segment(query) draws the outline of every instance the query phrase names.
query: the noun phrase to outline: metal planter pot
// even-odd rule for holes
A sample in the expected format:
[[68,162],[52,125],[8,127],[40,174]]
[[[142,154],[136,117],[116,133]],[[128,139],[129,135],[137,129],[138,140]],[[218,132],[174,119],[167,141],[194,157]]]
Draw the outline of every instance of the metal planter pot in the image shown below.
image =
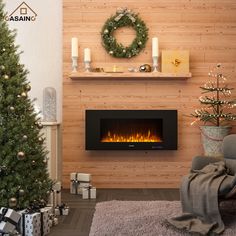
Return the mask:
[[204,152],[204,155],[208,156],[217,157],[223,157],[222,148],[223,138],[229,134],[232,127],[230,126],[202,126],[200,127],[201,131],[201,135]]

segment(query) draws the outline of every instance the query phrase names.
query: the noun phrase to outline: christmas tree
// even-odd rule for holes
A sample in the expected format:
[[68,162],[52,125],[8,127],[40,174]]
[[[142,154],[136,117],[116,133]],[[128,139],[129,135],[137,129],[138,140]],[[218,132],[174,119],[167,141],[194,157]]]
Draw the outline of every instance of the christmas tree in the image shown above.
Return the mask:
[[33,107],[33,103],[28,96],[31,87],[26,77],[28,72],[20,62],[20,54],[18,51],[18,47],[14,45],[16,33],[10,30],[5,20],[4,3],[0,0],[0,207],[9,207],[19,209],[36,206],[41,206],[45,205],[52,186],[52,182],[49,178],[47,170],[47,166],[46,151],[43,144],[44,139],[40,133],[42,126]]
[[192,115],[196,118],[192,124],[199,120],[205,123],[209,122],[210,123],[216,126],[224,125],[229,121],[236,121],[236,114],[229,111],[236,106],[236,100],[229,99],[231,92],[234,88],[229,88],[226,82],[226,78],[221,71],[221,65],[217,64],[216,68],[209,72],[209,77],[211,78],[205,85],[200,87],[203,91],[202,90],[202,94],[206,94],[210,93],[210,96],[206,95],[198,97],[200,102],[205,107],[201,109],[196,109]]

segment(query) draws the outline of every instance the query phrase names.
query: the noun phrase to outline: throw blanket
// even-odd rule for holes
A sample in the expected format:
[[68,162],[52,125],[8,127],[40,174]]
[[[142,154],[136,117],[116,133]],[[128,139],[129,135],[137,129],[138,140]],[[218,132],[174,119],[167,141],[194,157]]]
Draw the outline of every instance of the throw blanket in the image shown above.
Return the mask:
[[222,220],[219,212],[218,197],[218,190],[222,181],[226,178],[227,174],[225,163],[222,161],[209,164],[200,170],[195,170],[187,176],[184,177],[182,181],[180,192],[183,214],[183,215],[168,220],[169,223],[180,229],[186,229],[190,232],[196,232],[205,235],[209,233],[214,233],[221,234],[224,230],[224,224]]

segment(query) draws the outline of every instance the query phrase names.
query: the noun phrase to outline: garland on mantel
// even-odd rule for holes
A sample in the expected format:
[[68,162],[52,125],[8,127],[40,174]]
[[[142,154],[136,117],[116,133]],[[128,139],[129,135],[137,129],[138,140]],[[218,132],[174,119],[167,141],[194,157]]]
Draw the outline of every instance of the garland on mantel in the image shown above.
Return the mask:
[[[145,48],[146,43],[148,39],[148,29],[145,24],[143,20],[130,10],[121,8],[117,10],[116,14],[108,19],[105,23],[102,29],[101,33],[103,45],[106,50],[111,56],[119,58],[130,58],[139,54],[141,50]],[[123,27],[127,27],[127,26],[133,28],[136,32],[136,37],[131,44],[127,47],[118,42],[113,36],[114,31],[118,28]]]

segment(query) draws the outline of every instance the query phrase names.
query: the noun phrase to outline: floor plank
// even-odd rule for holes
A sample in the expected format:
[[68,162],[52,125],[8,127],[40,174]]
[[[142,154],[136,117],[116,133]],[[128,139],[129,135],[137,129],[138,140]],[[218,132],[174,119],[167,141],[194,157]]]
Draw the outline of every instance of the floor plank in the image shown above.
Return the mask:
[[179,189],[97,189],[97,200],[84,200],[78,195],[73,195],[69,193],[69,190],[62,190],[62,201],[70,206],[70,211],[68,216],[60,216],[59,219],[60,222],[58,226],[53,227],[51,230],[50,236],[88,236],[90,229],[92,221],[96,203],[98,202],[116,200],[126,200],[135,201],[140,200],[140,201],[163,200],[167,200],[171,201],[175,200],[179,200]]

